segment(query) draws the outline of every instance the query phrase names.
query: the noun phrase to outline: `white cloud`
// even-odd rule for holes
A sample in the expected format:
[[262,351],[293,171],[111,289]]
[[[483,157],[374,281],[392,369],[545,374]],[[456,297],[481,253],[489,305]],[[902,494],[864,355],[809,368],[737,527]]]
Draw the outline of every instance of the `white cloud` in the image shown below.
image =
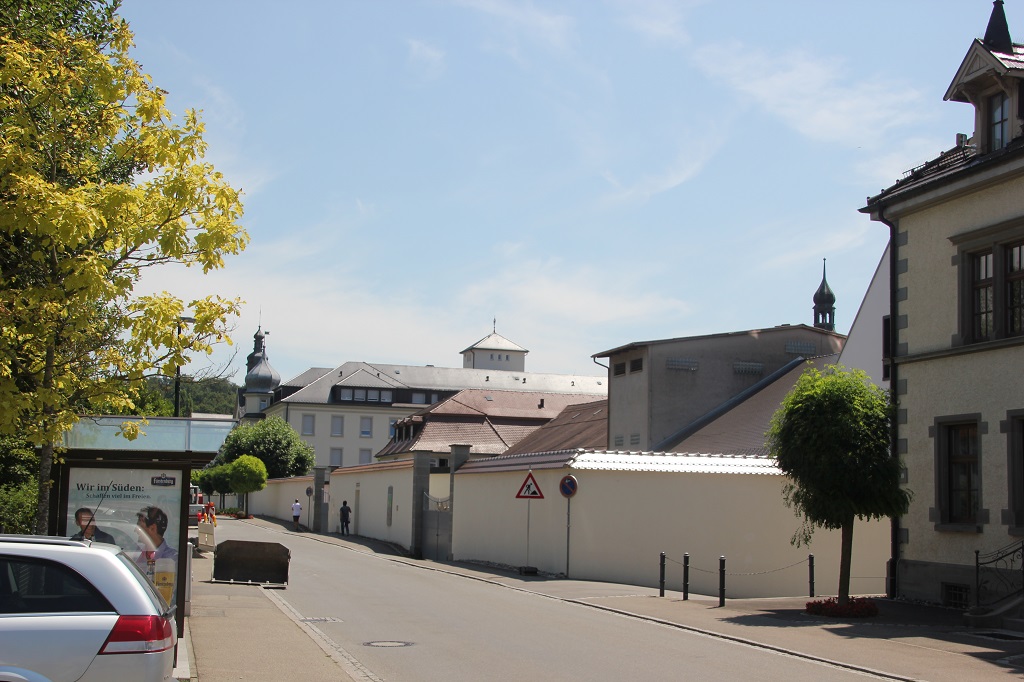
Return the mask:
[[685,45],[690,43],[691,38],[684,25],[684,18],[688,11],[694,7],[704,4],[704,0],[695,0],[681,3],[677,0],[614,0],[613,4],[623,13],[623,21],[629,28],[655,42],[673,45]]
[[812,139],[843,144],[849,147],[865,146],[882,147],[886,132],[919,121],[925,109],[920,92],[905,85],[875,81],[852,82],[844,71],[842,61],[793,50],[777,56],[738,44],[704,46],[695,52],[696,63],[710,77],[721,80],[751,100],[754,109],[767,111],[801,134]]
[[376,206],[372,203],[364,202],[362,199],[356,198],[356,208],[360,217],[367,218],[375,217],[377,214]]
[[550,326],[597,326],[617,322],[639,321],[658,315],[670,317],[687,315],[691,309],[687,303],[664,295],[657,289],[650,286],[651,268],[646,266],[631,272],[626,266],[611,279],[603,266],[567,262],[559,258],[516,260],[488,278],[467,284],[457,295],[459,305],[470,309],[496,307],[520,320],[535,318]]
[[419,77],[424,81],[434,80],[441,76],[445,69],[445,52],[423,41],[412,39],[407,40],[410,66]]
[[574,20],[569,16],[548,12],[538,8],[531,2],[514,2],[506,0],[456,0],[455,4],[469,8],[496,19],[516,34],[520,34],[559,50],[569,50],[576,39]]
[[913,137],[897,141],[885,152],[874,154],[869,158],[855,162],[853,168],[856,178],[868,183],[879,190],[891,186],[897,180],[903,178],[905,172],[935,158],[952,147],[954,143],[953,139],[947,140],[945,145],[933,138]]
[[872,238],[882,234],[879,226],[860,214],[855,214],[844,223],[824,228],[818,225],[806,226],[802,229],[785,231],[787,239],[779,239],[779,234],[784,231],[779,226],[762,227],[756,235],[747,234],[741,237],[750,254],[758,254],[752,265],[760,272],[790,271],[794,268],[827,256],[852,251],[866,244]]
[[673,160],[657,172],[646,173],[639,178],[627,183],[622,182],[609,170],[601,175],[616,189],[604,198],[606,203],[621,203],[644,202],[657,195],[671,190],[685,183],[698,175],[707,163],[714,157],[720,146],[722,141],[717,135],[710,134],[681,147]]
[[244,110],[226,89],[202,79],[199,84],[204,94],[201,110],[202,120],[208,125],[204,137],[208,145],[205,159],[226,177],[233,188],[242,190],[246,197],[252,198],[279,175],[268,163],[252,156],[253,149],[246,144],[246,119]]

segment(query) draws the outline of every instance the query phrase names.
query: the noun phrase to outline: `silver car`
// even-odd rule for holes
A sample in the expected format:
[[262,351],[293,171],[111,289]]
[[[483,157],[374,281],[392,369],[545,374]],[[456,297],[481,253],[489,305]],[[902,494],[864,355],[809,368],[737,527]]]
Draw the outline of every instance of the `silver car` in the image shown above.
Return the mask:
[[0,680],[41,682],[130,680],[140,682],[172,680],[177,629],[172,609],[130,558],[115,545],[48,537],[0,535]]

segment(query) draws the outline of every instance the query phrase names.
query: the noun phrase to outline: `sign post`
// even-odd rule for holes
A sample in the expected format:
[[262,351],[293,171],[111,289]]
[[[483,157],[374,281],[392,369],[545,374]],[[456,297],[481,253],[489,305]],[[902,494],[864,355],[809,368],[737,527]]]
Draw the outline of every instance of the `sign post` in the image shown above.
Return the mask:
[[520,574],[525,575],[537,575],[537,569],[529,565],[530,535],[530,501],[533,499],[544,499],[544,496],[530,469],[516,496],[517,499],[527,499],[527,505],[526,552],[526,565],[520,568]]
[[307,486],[306,490],[307,498],[307,528],[311,529],[312,527],[310,523],[311,499],[314,491],[312,486]]
[[566,475],[561,480],[559,486],[560,493],[566,498],[567,502],[566,544],[566,567],[565,576],[569,579],[570,540],[571,516],[571,498],[575,495],[578,490],[578,482],[574,475]]

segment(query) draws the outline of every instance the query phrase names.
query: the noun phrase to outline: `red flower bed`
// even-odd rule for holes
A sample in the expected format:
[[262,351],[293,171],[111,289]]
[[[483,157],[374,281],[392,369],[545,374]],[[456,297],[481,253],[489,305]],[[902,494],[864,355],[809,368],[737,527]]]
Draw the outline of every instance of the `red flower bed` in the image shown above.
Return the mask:
[[864,618],[877,616],[879,612],[878,608],[874,601],[868,598],[860,598],[850,597],[846,605],[840,606],[836,597],[806,602],[806,610],[807,614],[831,617]]

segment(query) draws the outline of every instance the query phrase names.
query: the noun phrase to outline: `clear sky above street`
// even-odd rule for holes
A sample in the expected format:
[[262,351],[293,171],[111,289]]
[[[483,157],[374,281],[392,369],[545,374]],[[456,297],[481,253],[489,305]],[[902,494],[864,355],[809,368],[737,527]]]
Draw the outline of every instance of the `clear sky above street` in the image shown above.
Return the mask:
[[[867,198],[954,144],[956,132],[972,133],[972,108],[941,99],[974,38],[983,36],[992,7],[990,0],[730,1],[469,0],[333,1],[125,0],[122,12],[137,36],[135,54],[177,115],[197,107],[207,125],[208,158],[243,192],[251,246],[214,276],[169,271],[147,278],[146,285],[188,298],[215,292],[247,301],[234,335],[239,351],[234,380],[241,383],[253,333],[262,321],[271,363],[286,380],[311,366],[333,367],[349,360],[461,367],[460,352],[493,329],[529,350],[528,371],[601,374],[590,355],[636,341],[812,322],[812,299],[827,257],[838,331],[847,333],[888,238],[886,227],[857,212]],[[1005,8],[1014,41],[1024,41],[1024,0],[1007,0]]]

